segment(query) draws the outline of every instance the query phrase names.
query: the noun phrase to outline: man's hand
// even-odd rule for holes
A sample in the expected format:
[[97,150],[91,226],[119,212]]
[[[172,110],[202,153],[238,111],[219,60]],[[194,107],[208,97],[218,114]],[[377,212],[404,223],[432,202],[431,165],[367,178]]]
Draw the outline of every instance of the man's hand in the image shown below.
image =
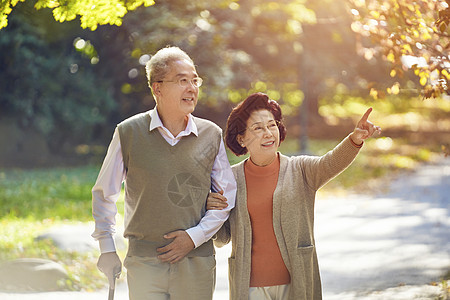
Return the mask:
[[162,253],[157,257],[163,262],[176,263],[186,256],[189,252],[195,248],[195,246],[192,240],[188,234],[183,230],[178,230],[164,235],[164,238],[169,239],[174,239],[171,243],[163,247],[157,249],[157,252]]
[[98,261],[97,266],[99,270],[107,276],[109,283],[110,287],[113,288],[115,284],[115,278],[119,278],[122,268],[122,264],[116,252],[110,252],[106,253],[102,253],[99,258]]
[[380,133],[381,133],[381,128],[368,121],[368,117],[372,110],[372,108],[369,108],[358,123],[357,124],[354,130],[350,136],[350,137],[354,143],[358,145],[362,144],[364,140],[372,136],[375,132]]

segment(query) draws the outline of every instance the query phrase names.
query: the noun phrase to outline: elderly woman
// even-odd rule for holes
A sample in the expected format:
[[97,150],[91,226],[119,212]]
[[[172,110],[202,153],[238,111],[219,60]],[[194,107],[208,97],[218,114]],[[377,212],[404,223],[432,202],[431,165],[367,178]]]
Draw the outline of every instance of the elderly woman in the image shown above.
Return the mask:
[[[352,132],[335,148],[322,156],[286,156],[278,152],[279,145],[285,139],[286,131],[280,107],[276,102],[263,93],[257,93],[251,95],[232,110],[227,122],[226,135],[226,144],[232,152],[238,156],[249,153],[249,158],[232,167],[238,186],[235,208],[231,212],[229,219],[215,236],[215,245],[220,247],[232,240],[232,250],[229,263],[230,299],[235,300],[247,299],[252,300],[268,299],[277,300],[309,300],[322,298],[320,277],[314,237],[314,203],[317,190],[349,166],[357,155],[364,141],[381,129],[367,120],[372,108],[368,109]],[[207,209],[221,209],[226,207],[226,199],[220,193],[211,193],[207,203]]]

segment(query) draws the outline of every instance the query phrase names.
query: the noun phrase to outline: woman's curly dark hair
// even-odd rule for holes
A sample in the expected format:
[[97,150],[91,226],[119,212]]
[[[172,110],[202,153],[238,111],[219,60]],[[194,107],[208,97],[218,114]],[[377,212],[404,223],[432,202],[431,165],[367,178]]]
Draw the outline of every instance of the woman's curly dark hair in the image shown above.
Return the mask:
[[242,147],[237,140],[238,135],[243,135],[247,127],[247,122],[251,114],[255,111],[263,109],[270,111],[273,115],[277,123],[280,135],[280,143],[286,138],[286,128],[284,124],[280,105],[276,101],[272,100],[265,93],[253,93],[235,107],[229,115],[226,126],[225,139],[226,144],[233,153],[238,156],[246,154],[248,151],[246,147]]

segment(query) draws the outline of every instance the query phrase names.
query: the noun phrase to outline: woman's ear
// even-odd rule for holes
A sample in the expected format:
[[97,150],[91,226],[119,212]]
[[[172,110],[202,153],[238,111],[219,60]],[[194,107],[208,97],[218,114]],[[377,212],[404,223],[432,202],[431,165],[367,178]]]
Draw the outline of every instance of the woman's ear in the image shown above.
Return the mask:
[[245,147],[244,140],[242,135],[238,135],[236,138],[237,141],[241,146],[242,147],[244,148]]

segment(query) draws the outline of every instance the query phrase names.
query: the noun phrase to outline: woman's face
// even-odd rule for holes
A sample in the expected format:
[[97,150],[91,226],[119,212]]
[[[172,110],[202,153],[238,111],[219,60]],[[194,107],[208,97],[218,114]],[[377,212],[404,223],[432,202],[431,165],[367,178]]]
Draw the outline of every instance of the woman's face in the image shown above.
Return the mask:
[[269,110],[263,109],[252,112],[246,124],[247,128],[244,134],[238,136],[238,142],[245,147],[246,147],[253,161],[258,164],[264,164],[264,162],[271,162],[276,155],[280,141],[280,136],[278,126],[272,113]]

